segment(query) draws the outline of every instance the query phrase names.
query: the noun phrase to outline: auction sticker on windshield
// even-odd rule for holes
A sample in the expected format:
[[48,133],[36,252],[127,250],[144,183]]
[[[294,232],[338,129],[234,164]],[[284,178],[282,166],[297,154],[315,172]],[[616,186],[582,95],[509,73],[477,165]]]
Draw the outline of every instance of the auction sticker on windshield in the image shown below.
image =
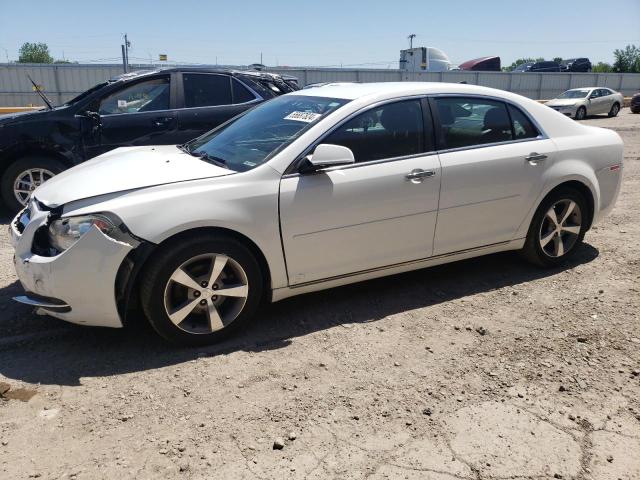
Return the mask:
[[288,120],[292,120],[310,123],[323,115],[319,114],[320,113],[293,111],[283,119]]

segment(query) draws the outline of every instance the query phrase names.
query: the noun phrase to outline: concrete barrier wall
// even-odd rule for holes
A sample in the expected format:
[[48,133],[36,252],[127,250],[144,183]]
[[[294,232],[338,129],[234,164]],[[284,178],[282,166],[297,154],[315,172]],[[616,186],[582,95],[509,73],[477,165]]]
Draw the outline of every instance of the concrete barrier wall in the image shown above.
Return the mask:
[[[272,68],[268,71],[296,76],[301,86],[313,83],[342,81],[353,82],[422,81],[443,82],[463,82],[506,90],[535,99],[549,99],[570,88],[597,86],[609,87],[628,96],[640,91],[640,74],[554,73],[458,72],[406,72],[398,70],[379,69]],[[122,65],[95,65],[68,64],[56,65],[28,64],[0,64],[0,107],[40,106],[44,103],[34,91],[27,77],[27,73],[42,87],[54,104],[61,104],[96,84],[122,73]],[[158,67],[149,65],[135,65],[131,69],[149,69]]]

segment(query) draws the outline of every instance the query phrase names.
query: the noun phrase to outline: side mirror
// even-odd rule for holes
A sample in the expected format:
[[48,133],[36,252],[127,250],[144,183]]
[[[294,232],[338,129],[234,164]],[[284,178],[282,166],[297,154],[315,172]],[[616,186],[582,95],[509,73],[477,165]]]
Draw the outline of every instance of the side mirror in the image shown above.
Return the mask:
[[98,123],[100,122],[100,115],[98,112],[90,111],[84,111],[86,112],[82,112],[81,115],[90,119]]
[[355,159],[352,151],[348,148],[343,146],[330,144],[320,144],[315,149],[313,154],[306,156],[299,168],[299,173],[311,173],[326,168],[343,165],[347,165],[355,163]]

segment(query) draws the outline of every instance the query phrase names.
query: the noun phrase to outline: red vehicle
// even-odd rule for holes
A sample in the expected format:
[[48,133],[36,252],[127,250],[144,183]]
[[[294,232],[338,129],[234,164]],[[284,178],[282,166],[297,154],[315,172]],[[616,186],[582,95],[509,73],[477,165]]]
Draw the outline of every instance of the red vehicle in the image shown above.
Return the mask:
[[488,56],[475,59],[469,60],[459,65],[460,70],[475,71],[501,71],[501,60],[499,56]]

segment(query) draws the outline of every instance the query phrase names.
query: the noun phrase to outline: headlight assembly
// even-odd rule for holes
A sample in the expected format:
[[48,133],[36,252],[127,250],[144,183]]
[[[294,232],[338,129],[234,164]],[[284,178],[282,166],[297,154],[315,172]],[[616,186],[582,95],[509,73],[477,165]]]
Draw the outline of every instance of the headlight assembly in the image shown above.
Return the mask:
[[88,215],[84,216],[80,216],[57,219],[50,224],[48,231],[49,244],[59,252],[65,251],[78,241],[83,235],[89,231],[92,226],[95,226],[107,236],[113,236],[114,232],[119,231],[119,229],[112,220],[103,215]]

